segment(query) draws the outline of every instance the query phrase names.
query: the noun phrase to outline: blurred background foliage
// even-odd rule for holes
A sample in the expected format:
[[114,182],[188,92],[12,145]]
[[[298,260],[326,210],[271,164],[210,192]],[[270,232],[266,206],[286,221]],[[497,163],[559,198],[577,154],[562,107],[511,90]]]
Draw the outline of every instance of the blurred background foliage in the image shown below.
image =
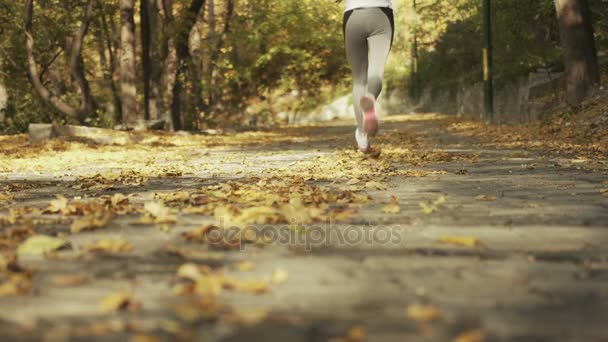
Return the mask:
[[[328,0],[206,0],[200,13],[187,13],[191,0],[173,0],[171,9],[173,21],[161,26],[162,14],[153,12],[152,79],[158,94],[163,92],[162,76],[167,50],[167,40],[185,31],[188,36],[188,52],[185,71],[177,74],[181,82],[177,97],[184,129],[276,124],[278,112],[305,114],[349,92],[349,70],[344,55],[342,29],[342,5]],[[415,11],[412,0],[398,0],[396,4],[397,33],[386,73],[386,81],[390,89],[411,87],[412,55],[414,36],[417,42],[420,87],[433,90],[478,82],[481,78],[481,0],[417,0]],[[516,0],[494,1],[495,69],[498,85],[540,68],[556,71],[563,69],[553,0],[526,1]],[[5,105],[0,104],[0,127],[4,133],[24,132],[29,122],[70,122],[69,118],[40,99],[34,92],[28,79],[24,27],[25,0],[0,0],[0,88],[5,88],[8,98]],[[87,124],[110,128],[121,121],[116,91],[119,86],[120,9],[118,0],[95,1],[94,17],[84,42],[83,61],[94,99],[94,112],[88,113]],[[81,23],[86,5],[84,0],[37,0],[34,20],[35,54],[43,83],[62,99],[73,104],[78,102],[77,92],[69,73],[66,47]],[[608,42],[608,1],[591,0],[598,50],[605,50]],[[137,100],[142,102],[143,74],[138,55]],[[158,100],[156,117],[164,117],[169,105]],[[188,16],[197,18],[192,26],[186,25]],[[140,16],[137,10],[135,20],[139,31]],[[142,50],[138,31],[137,50]],[[234,8],[229,14],[229,1]],[[163,0],[151,1],[159,5]]]

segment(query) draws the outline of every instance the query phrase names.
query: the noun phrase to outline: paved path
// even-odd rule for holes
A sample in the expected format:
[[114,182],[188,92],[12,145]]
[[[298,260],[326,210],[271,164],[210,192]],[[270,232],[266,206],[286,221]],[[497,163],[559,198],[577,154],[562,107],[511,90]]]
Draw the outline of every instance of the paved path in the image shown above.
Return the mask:
[[[363,158],[350,151],[350,127],[341,124],[276,131],[271,143],[192,148],[185,154],[180,147],[158,144],[155,168],[165,170],[165,176],[149,178],[142,186],[125,184],[102,190],[77,190],[79,175],[116,169],[109,154],[105,163],[82,164],[83,155],[72,156],[69,149],[56,151],[73,162],[65,169],[4,172],[3,186],[16,184],[14,206],[45,207],[55,195],[91,197],[117,193],[132,194],[131,203],[139,206],[156,193],[183,191],[191,193],[208,186],[232,181],[248,184],[268,177],[304,173],[305,182],[332,191],[364,190],[357,193],[371,196],[369,203],[344,207],[346,211],[356,208],[356,212],[330,225],[317,222],[307,231],[273,225],[273,231],[299,232],[315,241],[274,242],[268,245],[244,244],[242,250],[213,250],[207,245],[183,239],[182,233],[215,220],[208,214],[179,212],[178,223],[159,227],[153,224],[135,225],[140,213],[117,216],[106,229],[65,235],[74,249],[59,252],[53,257],[22,257],[19,264],[35,269],[30,295],[0,297],[0,341],[14,338],[60,340],[72,339],[129,340],[166,340],[257,341],[359,341],[450,340],[468,333],[466,341],[486,340],[525,341],[559,340],[598,341],[608,340],[608,199],[601,191],[608,188],[607,165],[600,160],[582,160],[575,155],[548,154],[542,150],[497,149],[447,128],[446,120],[430,116],[392,118],[384,127],[380,156]],[[187,262],[211,267],[234,279],[272,279],[260,294],[224,289],[211,304],[195,296],[176,296],[177,269]],[[101,313],[99,306],[103,297],[118,290],[129,291],[141,307],[133,312]],[[80,252],[79,247],[109,237],[119,237],[134,245],[131,253],[92,255]],[[52,235],[69,232],[69,221],[36,224],[36,232]],[[473,247],[439,242],[447,237],[475,238]],[[394,195],[401,211],[397,214],[382,213]],[[188,172],[171,176],[173,167],[187,167]],[[82,281],[66,279],[65,275],[80,276]],[[368,169],[370,177],[358,173]],[[3,230],[15,228],[5,223]]]

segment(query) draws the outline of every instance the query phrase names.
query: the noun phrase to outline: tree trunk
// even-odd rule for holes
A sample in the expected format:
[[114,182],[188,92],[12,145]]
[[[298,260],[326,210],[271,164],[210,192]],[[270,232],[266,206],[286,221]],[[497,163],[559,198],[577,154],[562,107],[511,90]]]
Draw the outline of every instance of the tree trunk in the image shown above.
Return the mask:
[[135,46],[134,0],[120,0],[121,34],[121,52],[120,64],[121,86],[121,99],[122,105],[123,123],[127,129],[140,129],[143,127],[135,127],[140,125],[138,114],[136,95],[136,87],[135,83],[136,79]]
[[141,32],[142,56],[142,69],[144,104],[144,117],[147,121],[151,118],[150,111],[150,96],[151,74],[151,50],[150,46],[151,42],[150,11],[150,7],[149,0],[140,0]]
[[564,61],[566,72],[566,100],[569,105],[577,105],[582,102],[593,85],[599,84],[600,79],[597,55],[589,6],[587,0],[555,0],[558,21],[559,25],[564,57]]
[[217,40],[216,45],[212,52],[210,59],[209,65],[210,71],[209,98],[208,103],[213,106],[217,101],[217,88],[216,84],[218,75],[217,74],[217,65],[223,45],[227,35],[230,31],[230,25],[232,17],[234,10],[234,0],[227,0],[226,6],[226,10],[224,18],[224,24],[223,29],[219,36]]
[[104,72],[104,76],[109,83],[112,92],[114,111],[115,109],[115,122],[122,122],[122,107],[119,90],[113,76],[116,69],[116,58],[117,44],[114,44],[115,26],[112,20],[108,26],[108,22],[102,2],[100,14],[101,26],[102,35],[105,35],[105,40],[106,48],[108,51],[109,63],[107,68]]
[[179,103],[183,89],[181,77],[187,66],[184,61],[189,54],[188,47],[188,43],[192,27],[196,24],[197,16],[202,6],[205,6],[205,0],[193,0],[177,22],[173,17],[170,0],[163,0],[163,9],[166,27],[165,31],[177,33],[167,35],[167,53],[164,64],[165,73],[163,77],[164,90],[165,92],[164,101],[168,111],[167,115],[170,119],[173,130],[182,130],[181,104]]
[[5,122],[6,118],[6,112],[8,105],[8,94],[7,89],[4,82],[4,62],[2,53],[0,53],[0,124]]

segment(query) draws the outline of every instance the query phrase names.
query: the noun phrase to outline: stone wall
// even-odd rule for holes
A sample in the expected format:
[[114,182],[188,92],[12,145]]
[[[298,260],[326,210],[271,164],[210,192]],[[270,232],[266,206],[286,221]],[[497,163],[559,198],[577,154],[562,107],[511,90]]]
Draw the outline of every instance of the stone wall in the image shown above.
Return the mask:
[[[524,123],[542,118],[544,113],[560,101],[560,94],[562,73],[552,73],[542,70],[495,88],[495,117],[498,123]],[[484,110],[483,103],[483,83],[480,82],[472,85],[459,87],[455,89],[447,89],[431,91],[427,89],[423,91],[420,101],[415,102],[407,95],[407,90],[399,89],[387,89],[383,100],[388,113],[405,113],[419,111],[437,112],[449,114],[455,114],[467,117],[483,119]]]

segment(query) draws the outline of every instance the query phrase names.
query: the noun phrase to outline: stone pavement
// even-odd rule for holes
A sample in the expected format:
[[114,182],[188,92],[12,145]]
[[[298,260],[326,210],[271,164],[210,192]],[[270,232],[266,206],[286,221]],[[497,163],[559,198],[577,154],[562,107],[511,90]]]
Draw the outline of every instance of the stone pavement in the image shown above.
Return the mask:
[[[0,297],[0,340],[128,340],[281,341],[444,341],[459,338],[463,341],[608,341],[608,199],[601,191],[608,188],[607,165],[597,161],[580,161],[577,155],[549,154],[542,150],[501,149],[481,144],[474,138],[448,131],[444,122],[431,115],[389,119],[383,127],[380,143],[413,142],[413,147],[433,151],[440,149],[451,158],[435,158],[415,166],[400,158],[391,165],[392,170],[428,171],[426,177],[408,177],[404,174],[389,175],[382,179],[387,188],[364,190],[374,200],[342,223],[316,224],[316,240],[307,242],[274,243],[264,246],[245,244],[241,250],[209,250],[209,246],[183,239],[181,233],[214,220],[210,215],[180,212],[178,223],[165,230],[153,225],[134,225],[139,215],[118,216],[107,228],[65,236],[74,249],[47,258],[23,257],[19,263],[36,270],[30,295]],[[252,176],[263,177],[267,170],[297,168],[300,163],[334,157],[335,148],[350,148],[351,127],[340,123],[326,127],[311,127],[280,132],[294,137],[265,146],[207,147],[190,151],[187,160],[163,154],[167,166],[191,162],[193,172],[179,176],[152,178],[142,186],[125,185],[96,194],[114,193],[135,194],[134,201],[143,201],[153,193],[193,189]],[[178,267],[188,262],[224,270],[224,275],[238,279],[266,279],[279,271],[278,281],[260,294],[222,290],[218,300],[224,308],[221,314],[192,318],[175,308],[193,299],[173,294]],[[15,192],[16,204],[43,207],[59,193],[69,198],[87,193],[70,187],[77,176],[110,167],[106,165],[73,166],[66,171],[5,173],[1,184],[35,184]],[[133,244],[133,252],[82,257],[78,248],[104,238],[117,236]],[[132,312],[102,313],[99,301],[112,292],[129,291],[142,308]],[[51,235],[69,230],[67,224],[38,225],[37,232]],[[75,275],[87,279],[80,284],[59,286],[56,276]],[[447,236],[472,240],[475,247],[439,242]],[[397,215],[381,212],[394,195],[401,210]],[[309,180],[329,186],[348,186],[345,181]],[[200,159],[207,163],[204,169],[195,168]]]

